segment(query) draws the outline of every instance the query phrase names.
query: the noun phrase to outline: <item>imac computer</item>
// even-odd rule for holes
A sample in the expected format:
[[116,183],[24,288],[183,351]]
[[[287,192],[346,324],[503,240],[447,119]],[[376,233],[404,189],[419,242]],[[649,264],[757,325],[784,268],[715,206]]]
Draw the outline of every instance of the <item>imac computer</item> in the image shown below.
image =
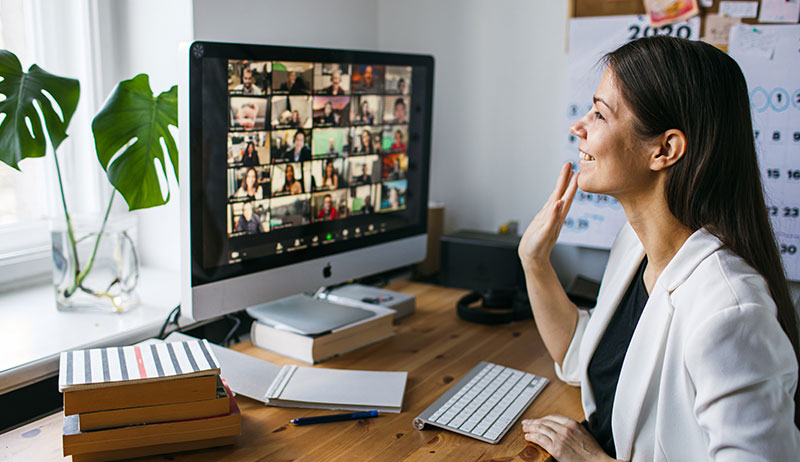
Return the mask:
[[182,313],[198,321],[421,261],[425,257],[433,83],[433,57],[421,55],[206,42],[196,42],[182,46],[183,66],[187,71],[179,87],[182,292]]

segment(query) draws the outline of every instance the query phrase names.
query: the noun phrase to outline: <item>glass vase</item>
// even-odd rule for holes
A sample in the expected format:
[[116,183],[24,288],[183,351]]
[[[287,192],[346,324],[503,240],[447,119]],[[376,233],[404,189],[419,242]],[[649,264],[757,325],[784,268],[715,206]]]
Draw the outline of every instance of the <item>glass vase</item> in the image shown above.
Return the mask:
[[139,262],[135,245],[136,239],[136,218],[129,214],[123,216],[109,217],[101,234],[102,217],[88,217],[82,216],[72,217],[72,227],[75,244],[73,248],[65,220],[52,223],[51,230],[52,237],[53,279],[56,295],[57,309],[65,311],[89,311],[122,313],[137,305],[139,300],[136,290],[139,278]]

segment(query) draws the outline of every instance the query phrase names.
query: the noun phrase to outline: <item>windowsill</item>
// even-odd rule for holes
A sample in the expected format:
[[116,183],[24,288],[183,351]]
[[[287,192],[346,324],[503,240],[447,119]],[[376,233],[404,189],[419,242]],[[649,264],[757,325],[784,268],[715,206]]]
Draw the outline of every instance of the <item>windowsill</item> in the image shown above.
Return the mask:
[[0,395],[58,373],[59,353],[67,350],[129,344],[157,335],[168,314],[180,301],[180,282],[178,273],[152,268],[141,268],[139,287],[140,305],[122,314],[108,313],[60,312],[56,308],[52,282],[0,293],[0,371]]

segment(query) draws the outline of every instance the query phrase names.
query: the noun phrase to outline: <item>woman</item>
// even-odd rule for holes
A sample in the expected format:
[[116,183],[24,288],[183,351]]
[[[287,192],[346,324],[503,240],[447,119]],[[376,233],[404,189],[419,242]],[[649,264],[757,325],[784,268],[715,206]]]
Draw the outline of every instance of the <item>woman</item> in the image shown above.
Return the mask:
[[248,168],[244,177],[242,180],[239,188],[234,195],[237,198],[247,198],[251,200],[263,199],[263,188],[258,182],[257,173],[254,167]]
[[297,110],[293,110],[291,114],[291,119],[289,123],[290,127],[293,128],[300,128],[301,126],[301,122],[299,113]]
[[245,149],[242,153],[241,163],[246,167],[251,167],[259,165],[259,161],[257,153],[255,149],[255,145],[252,141],[248,141]]
[[361,145],[356,152],[363,153],[372,153],[377,152],[374,145],[373,140],[372,134],[366,129],[365,129],[360,133]]
[[339,182],[339,176],[336,172],[334,166],[333,160],[330,159],[326,161],[322,184],[322,189],[337,189]]
[[337,119],[336,115],[333,111],[332,103],[329,101],[325,101],[323,108],[323,113],[317,117],[315,121],[316,125],[325,126],[333,126],[337,124]]
[[[721,460],[796,460],[800,449],[797,403],[798,339],[797,321],[763,199],[745,80],[734,60],[706,43],[663,37],[655,37],[633,41],[606,56],[607,67],[594,98],[593,108],[569,129],[579,140],[581,174],[573,175],[566,164],[551,197],[526,230],[519,247],[535,321],[561,379],[581,386],[586,428],[564,416],[549,416],[521,423],[526,439],[542,446],[562,462],[591,460],[674,461]],[[579,310],[568,300],[549,262],[549,256],[578,187],[587,192],[613,195],[621,204],[628,220],[613,245],[595,309],[589,314]]]
[[363,124],[367,124],[372,125],[374,122],[374,115],[369,109],[369,105],[368,101],[363,101],[360,105],[358,114],[356,115],[355,122]]
[[284,185],[279,191],[286,194],[299,194],[303,192],[302,182],[295,178],[294,169],[293,165],[287,165],[285,171],[285,180]]

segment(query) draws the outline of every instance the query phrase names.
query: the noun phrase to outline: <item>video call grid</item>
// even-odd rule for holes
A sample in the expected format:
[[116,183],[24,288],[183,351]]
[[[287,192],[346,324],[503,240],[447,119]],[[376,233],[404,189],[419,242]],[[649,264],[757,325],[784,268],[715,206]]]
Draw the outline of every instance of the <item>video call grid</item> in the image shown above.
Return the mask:
[[320,221],[334,220],[368,213],[404,210],[407,184],[405,177],[408,167],[406,148],[411,81],[411,68],[393,66],[229,60],[229,77],[230,128],[228,139],[228,235],[232,237],[263,232]]

